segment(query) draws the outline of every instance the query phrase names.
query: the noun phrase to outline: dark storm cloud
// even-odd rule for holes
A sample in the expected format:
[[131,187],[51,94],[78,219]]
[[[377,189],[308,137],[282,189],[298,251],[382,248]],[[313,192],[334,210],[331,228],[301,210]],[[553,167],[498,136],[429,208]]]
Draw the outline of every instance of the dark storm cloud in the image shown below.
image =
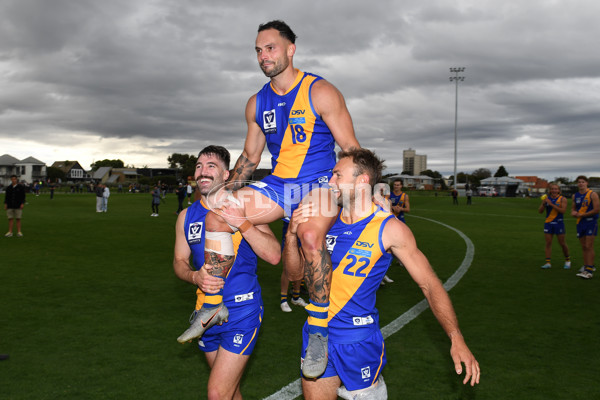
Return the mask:
[[[76,134],[91,141],[134,140],[156,150],[153,156],[163,160],[172,152],[195,152],[208,143],[224,143],[235,153],[241,152],[245,130],[244,109],[247,99],[267,81],[257,66],[253,47],[258,24],[276,18],[287,20],[298,35],[295,67],[322,75],[336,85],[345,95],[361,144],[383,154],[390,171],[402,171],[401,151],[410,147],[427,156],[431,168],[449,175],[453,166],[455,85],[449,81],[449,67],[466,66],[466,80],[459,85],[459,169],[468,172],[481,166],[495,170],[502,163],[513,174],[576,175],[580,172],[600,174],[600,169],[591,149],[600,149],[598,130],[600,119],[600,56],[597,51],[599,5],[591,1],[502,1],[391,1],[372,2],[344,1],[312,2],[302,7],[278,1],[264,1],[257,7],[248,1],[208,2],[186,1],[78,1],[6,0],[0,3],[0,83],[0,143],[14,138],[15,132],[28,143],[63,146]],[[129,148],[123,158],[134,157],[137,150]],[[148,160],[147,148],[138,150]]]

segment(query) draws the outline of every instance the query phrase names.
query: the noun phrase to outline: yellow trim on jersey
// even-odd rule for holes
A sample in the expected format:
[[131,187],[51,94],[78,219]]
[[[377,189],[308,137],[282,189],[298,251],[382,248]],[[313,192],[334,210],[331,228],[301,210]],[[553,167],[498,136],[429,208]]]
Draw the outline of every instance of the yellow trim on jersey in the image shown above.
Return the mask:
[[[582,200],[581,204],[582,204],[578,211],[579,213],[583,214],[587,212],[590,206],[592,206],[592,202],[591,197],[592,191],[593,190],[589,189],[588,190],[585,195],[585,196]],[[577,224],[578,224],[583,217],[578,217],[577,220]]]
[[[547,217],[545,221],[547,223],[553,222],[559,213],[558,212],[554,207]],[[561,205],[564,198],[562,198],[564,197],[559,195],[555,203],[555,205],[559,206]]]
[[383,358],[385,353],[385,342],[382,342],[382,351],[380,357],[380,363],[375,374],[374,380],[373,380],[371,384],[372,386],[375,382],[377,378],[378,379],[383,362]]
[[[239,232],[235,232],[232,236],[234,251],[234,255],[235,253],[237,257],[238,250],[240,245],[243,238],[242,234]],[[196,301],[196,310],[200,310],[202,306],[205,302],[206,295],[198,288],[196,291],[197,298]],[[228,276],[234,266],[228,270],[227,276]],[[207,302],[207,304],[212,304],[211,302]],[[208,297],[212,297],[209,294]]]
[[[372,253],[368,259],[369,263],[365,264],[366,257],[359,257],[357,261],[351,257],[346,256],[340,262],[337,268],[333,271],[332,278],[332,285],[328,318],[328,322],[351,300],[353,295],[361,286],[364,280],[354,275],[360,267],[361,274],[368,276],[373,267],[383,254],[379,244],[379,232],[381,228],[381,223],[374,223],[370,222],[365,227],[350,249],[366,250],[364,248],[356,246],[358,242],[372,244],[369,250]],[[378,211],[372,221],[383,220],[392,214],[388,212]],[[350,274],[344,272],[351,262],[356,263],[352,270],[348,271]],[[368,218],[371,214],[364,217]]]
[[[273,175],[283,178],[296,178],[300,172],[309,149],[314,132],[314,128],[317,117],[312,111],[310,96],[310,85],[318,78],[316,77],[307,75],[300,85],[291,110],[304,110],[304,123],[295,125],[293,124],[288,124],[280,144],[280,149],[277,158],[277,163],[273,171]],[[305,74],[299,71],[295,82],[291,89],[295,87],[297,83]],[[302,130],[301,134],[293,130],[295,126]],[[294,118],[291,114],[288,118]],[[299,140],[300,136],[304,140]]]

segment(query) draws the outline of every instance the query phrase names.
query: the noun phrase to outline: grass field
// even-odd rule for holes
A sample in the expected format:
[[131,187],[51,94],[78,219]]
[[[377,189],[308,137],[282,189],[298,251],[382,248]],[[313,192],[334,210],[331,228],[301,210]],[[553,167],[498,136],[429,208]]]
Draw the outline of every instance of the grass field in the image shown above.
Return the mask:
[[[48,195],[29,196],[23,219],[24,238],[0,238],[0,353],[10,353],[9,361],[0,361],[0,399],[204,399],[209,370],[202,354],[193,344],[179,345],[175,339],[187,326],[187,318],[194,305],[194,288],[176,278],[171,267],[176,203],[175,195],[168,195],[159,218],[150,218],[150,194],[112,194],[108,213],[96,214],[94,194],[59,194],[51,201]],[[465,336],[483,371],[479,387],[463,387],[451,364],[448,340],[429,309],[386,340],[388,364],[383,371],[391,399],[598,399],[597,376],[600,372],[600,348],[599,277],[586,281],[574,276],[582,261],[573,218],[567,218],[567,236],[574,268],[563,271],[561,250],[555,245],[552,270],[543,270],[543,217],[537,213],[538,199],[473,198],[473,206],[452,206],[450,197],[423,197],[411,196],[412,214],[438,221],[462,231],[475,245],[475,256],[469,271],[450,292]],[[265,319],[259,340],[241,385],[246,399],[263,399],[299,377],[300,329],[306,314],[298,307],[290,314],[279,311],[279,281],[281,268],[260,264],[259,273],[265,305]],[[465,242],[456,232],[430,221],[408,215],[407,222],[443,282],[457,269],[465,256]],[[388,275],[396,281],[378,291],[378,306],[383,327],[422,299],[422,294],[403,269],[394,264]],[[272,227],[279,234],[279,222]]]

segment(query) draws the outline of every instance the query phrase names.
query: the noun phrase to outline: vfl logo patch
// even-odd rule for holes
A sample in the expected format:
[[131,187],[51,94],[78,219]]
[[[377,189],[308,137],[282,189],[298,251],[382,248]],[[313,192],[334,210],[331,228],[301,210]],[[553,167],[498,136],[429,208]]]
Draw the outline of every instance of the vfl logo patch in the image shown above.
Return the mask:
[[233,343],[237,345],[242,345],[243,343],[243,339],[244,335],[242,334],[236,334],[233,339]]
[[255,292],[252,292],[248,293],[239,295],[235,295],[235,302],[237,303],[254,299],[253,295],[254,293]]
[[370,368],[369,366],[361,369],[361,373],[362,379],[367,379],[371,377]]
[[332,253],[336,244],[337,236],[329,235],[327,235],[326,238],[326,243],[327,249],[329,253]]
[[194,223],[190,223],[188,230],[188,242],[191,244],[196,244],[201,242],[202,236],[203,226],[203,222],[192,222]]
[[263,113],[263,124],[264,130],[276,129],[277,125],[276,124],[276,118],[275,109],[271,109],[273,110],[265,111]]

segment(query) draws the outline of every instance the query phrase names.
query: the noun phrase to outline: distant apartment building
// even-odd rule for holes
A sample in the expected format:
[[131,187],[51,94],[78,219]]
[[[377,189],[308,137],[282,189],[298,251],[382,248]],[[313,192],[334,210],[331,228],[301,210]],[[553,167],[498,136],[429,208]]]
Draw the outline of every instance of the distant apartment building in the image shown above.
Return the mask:
[[421,172],[427,170],[427,155],[417,155],[415,150],[410,148],[407,150],[403,150],[403,171],[410,175],[420,175]]

